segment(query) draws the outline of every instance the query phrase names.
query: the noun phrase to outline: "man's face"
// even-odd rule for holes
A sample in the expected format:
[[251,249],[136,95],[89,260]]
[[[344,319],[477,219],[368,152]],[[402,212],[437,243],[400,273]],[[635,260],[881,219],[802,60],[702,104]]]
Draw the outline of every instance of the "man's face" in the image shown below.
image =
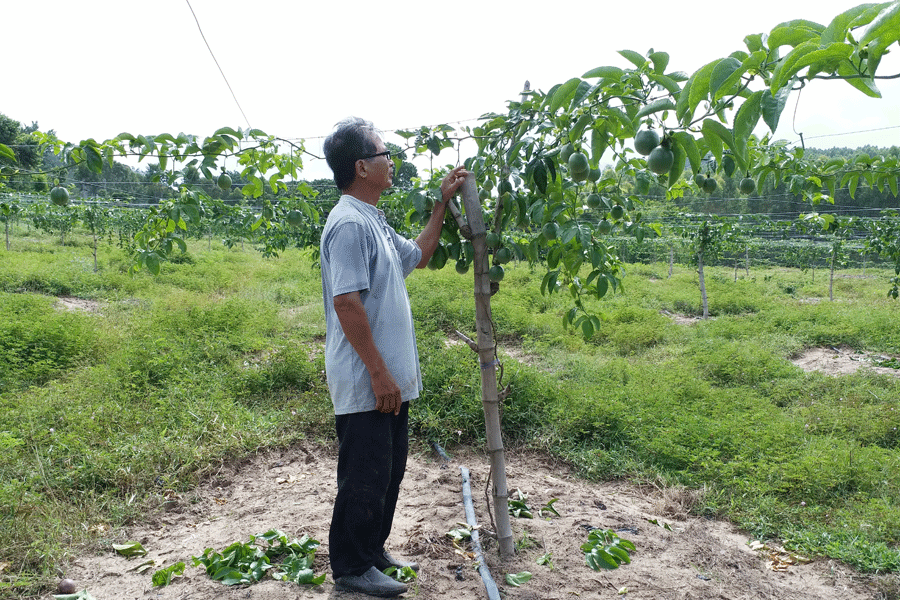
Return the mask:
[[390,157],[386,155],[387,149],[382,140],[377,136],[373,140],[376,148],[374,157],[365,159],[368,176],[372,185],[376,185],[385,190],[391,188],[394,168],[394,164]]

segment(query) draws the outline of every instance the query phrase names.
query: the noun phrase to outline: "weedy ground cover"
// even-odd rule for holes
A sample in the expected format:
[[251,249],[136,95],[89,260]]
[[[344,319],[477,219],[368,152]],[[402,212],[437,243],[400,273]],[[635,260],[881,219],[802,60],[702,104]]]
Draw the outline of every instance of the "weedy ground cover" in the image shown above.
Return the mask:
[[[512,265],[492,303],[504,384],[512,385],[502,417],[507,445],[540,450],[568,460],[593,479],[626,477],[705,490],[696,513],[731,519],[757,538],[779,538],[802,553],[835,557],[867,572],[900,571],[900,385],[897,378],[863,372],[838,378],[800,371],[788,358],[809,346],[836,346],[900,356],[896,303],[885,298],[886,272],[842,272],[833,303],[827,300],[827,283],[789,269],[754,270],[735,281],[732,270],[709,268],[707,279],[712,319],[684,325],[670,315],[697,316],[701,309],[696,273],[680,265],[669,279],[667,265],[631,265],[623,292],[596,304],[604,325],[589,341],[561,328],[568,295],[540,295],[541,272]],[[0,260],[0,562],[0,596],[21,597],[38,592],[60,563],[86,541],[112,542],[116,527],[161,504],[167,490],[188,490],[223,461],[308,438],[330,440],[333,428],[320,348],[324,329],[319,275],[308,256],[294,250],[269,260],[250,250],[211,250],[198,241],[178,264],[166,264],[160,277],[126,276],[127,262],[115,248],[101,248],[100,271],[94,273],[89,247],[76,235],[63,247],[54,239],[19,240]],[[410,412],[415,441],[478,445],[484,441],[477,358],[466,345],[452,343],[454,329],[473,336],[472,279],[447,269],[418,271],[408,280],[418,331],[425,390]],[[97,301],[95,312],[65,312],[55,302],[61,294]]]

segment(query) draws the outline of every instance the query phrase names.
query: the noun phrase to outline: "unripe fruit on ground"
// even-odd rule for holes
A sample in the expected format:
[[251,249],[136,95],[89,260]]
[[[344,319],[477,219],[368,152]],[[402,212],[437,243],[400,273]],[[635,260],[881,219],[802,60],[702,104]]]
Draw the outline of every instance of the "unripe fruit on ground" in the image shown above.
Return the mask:
[[674,153],[668,148],[664,146],[658,146],[653,149],[648,157],[647,162],[648,169],[652,172],[658,175],[662,175],[669,172],[674,162]]
[[742,194],[750,194],[754,192],[756,188],[756,183],[752,178],[746,177],[740,181],[739,188]]
[[218,176],[216,180],[216,184],[220,189],[225,190],[230,190],[232,183],[232,179],[228,174],[223,172]]
[[50,195],[50,199],[53,204],[59,206],[64,206],[68,205],[69,201],[69,194],[66,188],[60,186],[56,186],[51,189]]
[[643,156],[647,156],[660,144],[660,139],[657,133],[654,130],[649,129],[638,132],[635,137],[634,146],[636,151]]

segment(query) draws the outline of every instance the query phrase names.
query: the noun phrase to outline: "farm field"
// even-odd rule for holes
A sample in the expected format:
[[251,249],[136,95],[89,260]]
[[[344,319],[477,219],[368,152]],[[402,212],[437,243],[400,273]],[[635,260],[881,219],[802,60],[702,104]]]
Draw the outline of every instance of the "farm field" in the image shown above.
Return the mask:
[[[839,270],[831,302],[826,273],[783,268],[749,269],[705,267],[711,319],[702,321],[696,269],[657,263],[627,265],[623,291],[596,305],[606,318],[589,341],[561,326],[569,298],[540,295],[541,273],[511,264],[492,304],[504,385],[511,385],[502,420],[510,458],[510,488],[524,491],[535,513],[559,490],[558,517],[513,520],[520,552],[513,565],[491,564],[508,598],[561,597],[598,589],[608,598],[627,586],[627,597],[660,598],[698,596],[796,598],[898,598],[900,562],[900,336],[896,302],[885,296],[892,270]],[[221,597],[226,593],[189,562],[211,542],[223,546],[272,527],[326,541],[333,483],[331,406],[323,376],[321,286],[310,256],[292,249],[268,260],[251,249],[222,250],[198,240],[156,275],[128,276],[129,257],[101,243],[95,272],[90,238],[76,231],[65,241],[32,233],[15,236],[0,265],[0,598],[47,598],[61,574],[75,574],[98,599],[119,588],[103,572],[117,573],[137,598],[152,588],[149,571],[138,575],[111,548],[141,533],[158,568],[186,559],[186,576],[159,592],[161,598]],[[412,505],[432,493],[440,510],[417,504],[410,511],[419,521],[400,524],[392,541],[399,552],[420,559],[427,568],[415,590],[419,597],[481,597],[480,583],[469,569],[458,588],[451,565],[469,567],[443,533],[455,526],[459,463],[471,467],[479,489],[487,478],[477,362],[453,332],[473,333],[472,282],[449,269],[416,271],[408,281],[418,332],[425,390],[411,410],[416,457],[403,491]],[[584,525],[614,528],[637,545],[632,564],[602,575],[588,569],[572,541]],[[753,539],[814,560],[779,572],[765,570],[765,554],[745,544]],[[503,572],[534,572],[532,580],[515,589],[502,581]],[[455,459],[442,471],[429,443],[439,442]],[[480,523],[490,528],[480,489],[475,491]],[[326,572],[325,546],[316,561],[317,572]],[[534,563],[549,552],[556,569]],[[291,585],[267,581],[264,594]],[[842,361],[862,368],[838,373]]]

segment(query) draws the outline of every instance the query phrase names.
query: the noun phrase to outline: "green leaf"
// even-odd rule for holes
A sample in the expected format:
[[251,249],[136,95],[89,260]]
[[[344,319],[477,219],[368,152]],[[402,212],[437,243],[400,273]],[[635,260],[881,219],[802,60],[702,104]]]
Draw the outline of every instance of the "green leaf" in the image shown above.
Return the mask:
[[699,172],[701,168],[701,162],[702,158],[694,138],[690,133],[684,131],[674,132],[673,135],[677,143],[683,150],[691,166],[693,174]]
[[640,109],[632,120],[635,124],[640,119],[650,114],[666,110],[675,110],[676,106],[669,97],[665,97],[656,100],[646,105]]
[[733,145],[733,140],[732,133],[723,125],[717,121],[711,118],[706,118],[703,123],[702,128],[704,139],[718,162],[721,162],[724,142],[730,149]]
[[692,116],[692,112],[689,114],[688,112],[690,108],[690,94],[693,82],[693,78],[689,78],[682,89],[680,93],[678,93],[676,103],[676,118],[683,124],[688,124]]
[[882,94],[872,78],[861,78],[855,68],[847,62],[840,64],[837,70],[838,74],[846,78],[847,83],[851,85],[868,96],[875,98],[881,98]]
[[552,94],[550,102],[550,112],[554,114],[557,110],[571,99],[582,80],[579,78],[572,78],[557,88]]
[[510,585],[514,587],[518,587],[523,584],[529,581],[532,578],[533,574],[527,571],[523,571],[515,574],[506,574],[506,582]]
[[102,173],[102,157],[97,148],[91,145],[83,146],[83,148],[88,168],[95,173]]
[[815,40],[811,41],[797,47],[787,55],[774,71],[770,88],[775,90],[780,88],[802,69],[816,63],[845,60],[849,58],[854,50],[853,46],[843,43],[835,43],[823,48],[819,48]]
[[795,47],[811,40],[818,41],[819,35],[812,29],[805,27],[788,24],[782,24],[775,27],[770,33],[768,37],[768,45],[770,49],[775,50],[781,46],[786,45]]
[[[722,59],[718,59],[705,65],[693,74],[690,81],[689,104],[687,110],[687,115],[689,119],[694,113],[699,104],[708,97],[710,80],[713,72],[715,68]],[[685,90],[688,90],[686,85]]]
[[[138,542],[127,542],[124,544],[113,544],[113,549],[119,554],[128,558],[136,556],[143,556],[147,554],[147,550]],[[148,263],[149,261],[149,255],[148,257]],[[151,252],[152,257],[154,256]]]
[[603,298],[606,294],[608,290],[609,286],[609,281],[607,277],[600,277],[597,281],[596,287],[597,289],[597,298],[599,299]]
[[589,94],[594,87],[586,81],[580,81],[574,93],[570,106],[570,110],[572,110],[582,103],[582,102]]
[[232,128],[228,127],[222,127],[215,132],[212,137],[215,137],[225,135],[235,137],[240,137],[240,133]]
[[859,42],[859,46],[863,47],[874,42],[885,47],[896,41],[900,38],[900,2],[895,1],[882,9],[876,18],[867,27]]
[[685,151],[677,142],[677,137],[675,143],[670,144],[670,148],[673,152],[674,156],[674,160],[668,176],[668,186],[670,187],[676,183],[680,178],[684,171],[687,156]]
[[655,73],[648,74],[649,79],[660,85],[674,96],[678,94],[681,90],[681,89],[677,82],[669,76]]
[[1,143],[0,144],[0,159],[4,159],[9,161],[15,164],[17,161],[15,153],[7,146]]
[[733,149],[736,155],[740,156],[745,163],[748,162],[747,149],[747,142],[750,136],[757,125],[761,114],[761,102],[763,95],[770,93],[766,90],[760,90],[752,94],[743,103],[735,115],[733,122],[734,129],[733,132],[734,144]]
[[625,71],[618,67],[612,66],[602,66],[593,69],[585,73],[582,77],[585,78],[600,78],[621,79]]
[[152,576],[151,580],[154,587],[161,587],[170,584],[173,577],[183,575],[186,566],[184,562],[179,562],[157,571]]
[[581,324],[583,339],[588,340],[592,338],[595,333],[593,323],[589,319],[585,319]]
[[760,101],[762,116],[769,129],[774,133],[777,129],[779,120],[791,91],[793,83],[779,89],[774,95],[771,93],[766,93],[761,96]]
[[650,60],[653,62],[654,70],[657,74],[663,74],[668,65],[670,58],[669,54],[665,52],[660,51],[654,52],[649,55]]
[[532,177],[538,190],[541,194],[546,194],[548,185],[548,174],[546,166],[542,160],[536,160],[534,166]]
[[569,138],[572,143],[577,142],[581,140],[585,128],[592,123],[594,119],[592,114],[586,113],[579,117],[579,118],[569,131]]
[[710,76],[709,89],[709,94],[711,98],[716,99],[728,92],[731,86],[730,85],[725,87],[722,94],[718,94],[724,83],[736,72],[741,68],[741,62],[732,57],[727,57],[718,62],[713,69]]
[[820,43],[823,47],[831,43],[842,42],[846,40],[850,25],[862,14],[868,10],[871,5],[861,5],[850,9],[834,17],[830,23],[823,32],[820,37]]
[[591,132],[591,160],[590,164],[592,168],[599,168],[599,163],[608,145],[608,130],[605,121],[604,124],[599,127],[593,128]]
[[647,59],[642,55],[636,52],[629,50],[621,50],[617,52],[625,58],[634,64],[636,67],[641,68],[647,63]]

